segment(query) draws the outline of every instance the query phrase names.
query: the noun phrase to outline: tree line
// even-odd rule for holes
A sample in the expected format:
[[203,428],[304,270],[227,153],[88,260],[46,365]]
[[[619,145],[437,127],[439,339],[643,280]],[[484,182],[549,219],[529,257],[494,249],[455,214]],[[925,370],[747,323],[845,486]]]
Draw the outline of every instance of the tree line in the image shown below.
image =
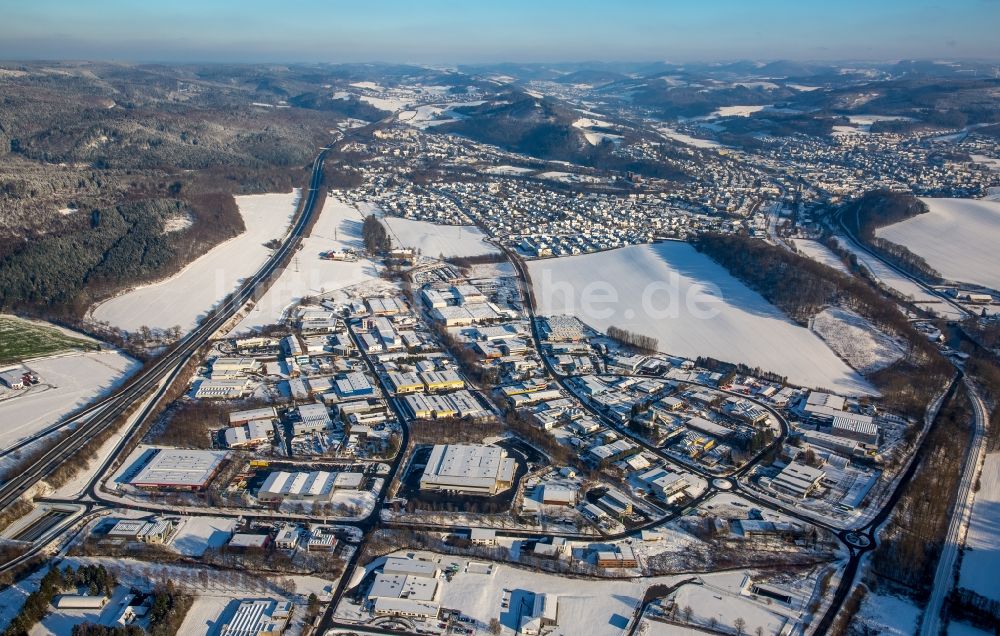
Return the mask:
[[608,337],[619,344],[624,345],[645,353],[656,353],[658,350],[658,339],[654,337],[634,332],[615,326],[609,326],[606,333]]

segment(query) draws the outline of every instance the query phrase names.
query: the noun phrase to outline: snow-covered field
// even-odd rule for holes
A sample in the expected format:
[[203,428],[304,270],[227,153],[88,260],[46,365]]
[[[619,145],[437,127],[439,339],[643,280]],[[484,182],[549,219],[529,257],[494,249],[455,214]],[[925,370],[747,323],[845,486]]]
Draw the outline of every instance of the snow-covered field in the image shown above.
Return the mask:
[[712,149],[724,147],[719,142],[709,139],[698,138],[688,135],[668,126],[660,126],[657,129],[663,136],[693,147],[707,149]]
[[875,389],[837,357],[821,339],[807,329],[793,324],[783,313],[733,277],[728,272],[686,243],[668,241],[660,244],[633,246],[606,252],[528,262],[540,314],[572,314],[601,331],[613,325],[658,338],[660,351],[687,357],[710,356],[724,361],[741,362],[788,376],[790,382],[812,387],[822,387],[846,394],[869,394]]
[[843,261],[831,250],[825,245],[818,241],[807,239],[792,239],[796,249],[809,258],[849,275],[849,271]]
[[732,106],[724,106],[717,109],[712,113],[712,116],[719,117],[732,117],[736,116],[743,117],[748,117],[752,114],[771,107],[768,105],[734,105]]
[[991,170],[1000,170],[1000,159],[986,155],[974,154],[970,154],[970,156],[974,162],[988,166]]
[[422,255],[432,257],[442,255],[446,257],[457,257],[472,256],[499,252],[498,248],[483,240],[487,237],[474,225],[441,225],[425,221],[385,216],[383,219],[389,230],[393,240],[393,244],[397,246],[418,249]]
[[268,240],[283,237],[294,212],[300,193],[296,192],[237,196],[236,200],[246,226],[245,232],[213,248],[168,279],[136,289],[102,303],[92,310],[92,317],[127,330],[134,330],[144,325],[153,328],[169,328],[179,324],[185,331],[191,329],[201,317],[264,263],[273,251],[263,246]]
[[492,166],[482,171],[489,174],[508,175],[519,176],[528,173],[534,172],[536,170],[532,168],[506,165],[499,166]]
[[946,198],[921,198],[929,208],[929,212],[877,230],[877,235],[904,246],[923,257],[947,279],[980,284],[995,289],[1000,289],[1000,224],[1000,201]]
[[4,396],[11,395],[16,396],[0,401],[0,448],[5,448],[17,441],[55,423],[64,415],[84,405],[96,397],[112,389],[138,369],[140,365],[137,361],[117,351],[106,351],[69,353],[30,362],[26,365],[39,375],[42,383],[18,392],[3,392]]
[[869,592],[864,599],[855,621],[866,625],[875,630],[874,633],[887,636],[911,636],[916,633],[917,621],[922,610],[912,602],[899,597],[887,595],[880,595]]
[[818,314],[813,319],[812,328],[834,351],[852,367],[861,373],[866,374],[885,368],[903,357],[906,351],[903,345],[877,329],[865,318],[852,311],[837,307],[829,307]]
[[908,278],[900,274],[866,252],[845,241],[838,241],[842,247],[855,255],[860,263],[879,281],[887,287],[912,300],[921,306],[946,318],[959,318],[963,317],[957,310],[941,301],[938,297],[929,293]]
[[399,121],[423,130],[446,123],[455,122],[463,117],[460,113],[454,112],[454,108],[477,106],[483,104],[483,101],[471,101],[469,102],[458,102],[443,104],[431,104],[418,106],[413,109],[400,112],[396,117]]
[[966,541],[967,550],[962,561],[959,585],[1000,602],[1000,587],[997,574],[1000,570],[1000,498],[1000,453],[987,453],[979,482],[981,486],[976,493]]
[[363,216],[357,209],[333,196],[327,199],[310,235],[302,240],[302,247],[289,265],[234,330],[234,333],[244,333],[254,328],[277,323],[289,307],[303,297],[331,291],[378,278],[374,263],[361,257],[356,262],[327,260],[320,257],[321,253],[349,248],[359,251],[363,249],[361,231]]

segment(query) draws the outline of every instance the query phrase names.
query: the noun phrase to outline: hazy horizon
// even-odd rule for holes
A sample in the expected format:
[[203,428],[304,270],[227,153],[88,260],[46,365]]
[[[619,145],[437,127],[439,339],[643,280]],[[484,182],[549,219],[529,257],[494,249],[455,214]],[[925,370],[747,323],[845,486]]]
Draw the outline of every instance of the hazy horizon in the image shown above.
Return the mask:
[[910,59],[997,60],[1000,56],[992,26],[1000,22],[1000,1],[962,0],[947,4],[893,0],[875,5],[854,0],[819,6],[776,0],[749,3],[722,0],[707,6],[637,0],[615,3],[554,1],[540,4],[519,0],[493,6],[434,0],[417,5],[391,0],[373,6],[300,0],[277,7],[268,2],[226,0],[209,3],[185,0],[167,5],[138,5],[121,0],[76,3],[65,0],[45,0],[6,8],[0,31],[0,60],[102,60],[140,62],[355,63],[402,63],[440,65],[499,63],[567,63],[594,60],[609,62],[667,61],[680,63],[746,60],[861,61]]

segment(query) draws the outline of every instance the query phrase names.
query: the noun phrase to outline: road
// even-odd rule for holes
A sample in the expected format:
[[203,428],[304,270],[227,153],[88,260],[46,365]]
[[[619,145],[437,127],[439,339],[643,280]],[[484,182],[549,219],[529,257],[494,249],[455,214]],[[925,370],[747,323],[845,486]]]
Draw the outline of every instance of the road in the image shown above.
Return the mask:
[[[957,311],[964,318],[969,316],[969,312],[963,307],[945,294],[934,288],[919,278],[910,273],[903,270],[867,246],[856,237],[845,222],[842,213],[837,217],[837,222],[845,235],[841,238],[845,238],[858,249],[869,255],[903,277],[908,279],[928,293],[936,297]],[[884,286],[889,287],[888,283],[883,282]],[[871,275],[877,277],[873,271]]]
[[[163,354],[150,363],[119,390],[86,408],[89,417],[42,454],[22,472],[0,486],[0,510],[6,509],[89,442],[101,434],[119,419],[134,403],[143,401],[145,395],[174,374],[205,344],[218,329],[227,323],[246,302],[254,298],[256,293],[267,285],[271,276],[276,273],[293,254],[310,223],[319,195],[322,178],[322,167],[329,147],[322,149],[313,162],[309,187],[295,222],[281,244],[262,267],[221,303],[195,328]],[[62,421],[60,425],[79,419],[78,413]]]
[[937,636],[941,631],[941,612],[943,605],[955,582],[954,571],[965,537],[971,515],[975,494],[974,487],[977,472],[985,454],[987,411],[971,380],[965,378],[965,386],[974,410],[975,420],[972,441],[967,453],[963,471],[943,548],[937,565],[932,591],[924,612],[920,632],[921,636]]

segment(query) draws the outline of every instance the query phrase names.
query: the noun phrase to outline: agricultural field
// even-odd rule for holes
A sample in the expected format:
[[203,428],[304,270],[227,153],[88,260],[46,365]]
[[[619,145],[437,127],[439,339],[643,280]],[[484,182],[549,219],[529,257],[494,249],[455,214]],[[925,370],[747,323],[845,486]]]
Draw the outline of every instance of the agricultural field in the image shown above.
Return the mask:
[[499,252],[496,247],[484,241],[485,236],[476,226],[460,225],[441,225],[430,222],[385,216],[383,220],[396,246],[417,249],[422,255],[435,258],[442,255],[446,258],[474,256]]
[[602,332],[612,325],[657,338],[660,351],[691,358],[709,356],[723,361],[740,362],[787,376],[792,383],[813,387],[823,387],[845,394],[871,394],[875,389],[845,363],[814,333],[791,322],[782,312],[687,243],[671,241],[658,244],[634,246],[606,252],[528,262],[540,314],[570,314]]
[[1000,200],[921,198],[930,211],[901,222],[879,229],[877,236],[905,246],[924,259],[946,279],[983,285],[995,289],[1000,289],[1000,252],[996,249],[1000,241]]
[[87,338],[74,336],[57,328],[33,321],[29,321],[12,316],[0,315],[0,365],[6,365],[28,359],[47,356],[70,350],[94,350],[100,348],[97,342]]
[[111,391],[140,368],[140,362],[114,349],[96,352],[76,352],[47,358],[30,362],[27,367],[39,376],[41,383],[16,392],[0,391],[0,448],[5,448],[18,440],[31,435],[58,421],[64,416],[101,395]]
[[176,325],[185,331],[194,327],[200,318],[267,260],[272,250],[265,246],[268,241],[281,238],[289,225],[299,197],[299,189],[292,192],[237,196],[236,201],[247,229],[239,235],[218,245],[186,266],[183,270],[165,280],[137,288],[101,303],[91,310],[91,318],[133,332],[143,326],[155,329],[168,329]]
[[796,249],[808,258],[841,272],[849,275],[850,273],[847,267],[837,254],[821,242],[809,239],[793,239],[793,243]]
[[314,296],[362,283],[378,279],[375,263],[369,259],[360,257],[355,261],[341,261],[325,259],[322,255],[330,251],[350,249],[360,253],[364,248],[361,231],[363,216],[358,209],[334,196],[329,196],[309,236],[302,239],[301,246],[289,267],[285,268],[268,290],[235,328],[233,333],[245,333],[253,329],[279,322],[288,308],[307,296]]

